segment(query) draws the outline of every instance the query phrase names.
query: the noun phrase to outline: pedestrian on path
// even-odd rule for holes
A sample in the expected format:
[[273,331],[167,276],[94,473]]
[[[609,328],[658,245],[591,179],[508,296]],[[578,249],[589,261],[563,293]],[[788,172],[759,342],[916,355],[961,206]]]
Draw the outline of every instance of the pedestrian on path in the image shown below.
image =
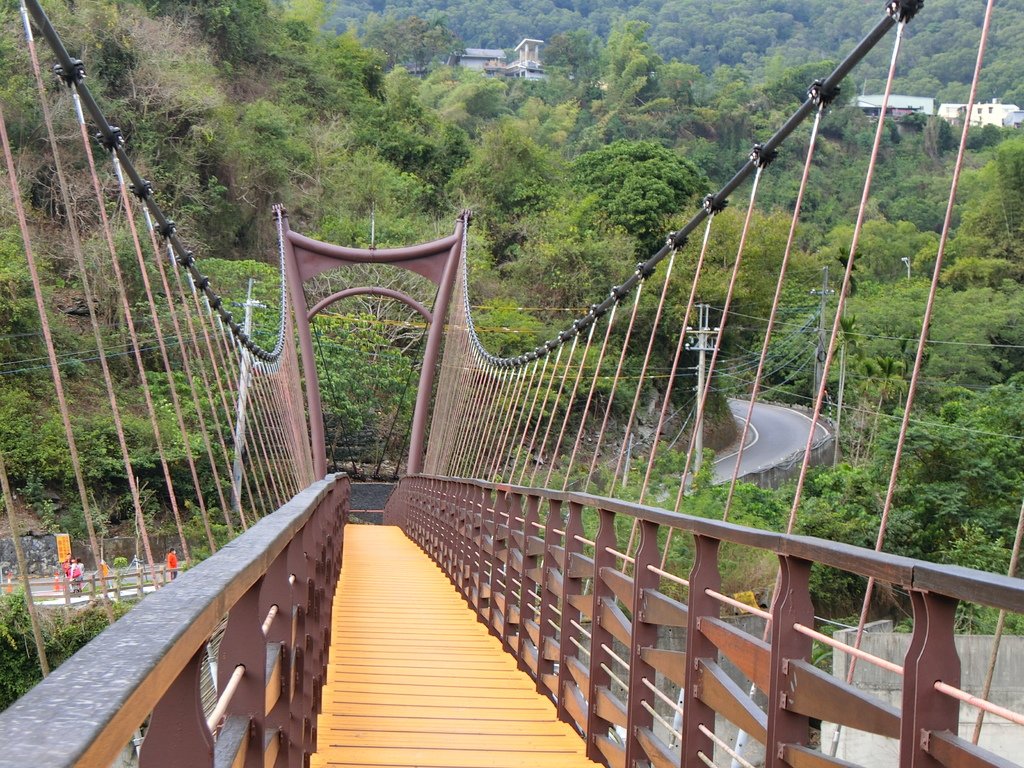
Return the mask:
[[174,580],[177,577],[178,561],[175,548],[171,548],[167,553],[166,564],[166,569],[170,580]]

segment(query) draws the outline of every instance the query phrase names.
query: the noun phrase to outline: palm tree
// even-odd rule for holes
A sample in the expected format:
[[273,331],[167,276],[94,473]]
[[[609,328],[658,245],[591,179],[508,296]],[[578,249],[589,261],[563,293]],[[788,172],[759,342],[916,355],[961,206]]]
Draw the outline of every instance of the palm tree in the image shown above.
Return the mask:
[[856,331],[856,315],[845,315],[840,318],[839,352],[840,356],[839,363],[839,383],[838,388],[835,425],[833,467],[838,463],[840,450],[839,443],[846,379],[847,351],[851,352],[859,359],[860,353]]
[[906,391],[907,383],[903,376],[906,367],[904,362],[894,357],[888,356],[879,356],[874,359],[873,365],[878,395],[878,401],[875,411],[873,425],[870,433],[865,452],[865,457],[870,455],[871,448],[878,431],[879,422],[882,410],[886,403],[898,394],[902,400],[902,394]]

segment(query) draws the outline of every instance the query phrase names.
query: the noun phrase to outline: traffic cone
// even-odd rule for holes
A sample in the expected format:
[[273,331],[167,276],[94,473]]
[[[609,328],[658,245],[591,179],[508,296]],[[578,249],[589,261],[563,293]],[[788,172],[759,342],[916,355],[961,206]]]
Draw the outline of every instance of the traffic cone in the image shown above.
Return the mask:
[[59,577],[59,572],[55,570],[54,579],[54,586],[53,588],[54,592],[60,592],[61,590],[60,582]]
[[7,581],[5,589],[7,593],[12,593],[13,589],[12,583],[12,579],[10,574],[8,574]]

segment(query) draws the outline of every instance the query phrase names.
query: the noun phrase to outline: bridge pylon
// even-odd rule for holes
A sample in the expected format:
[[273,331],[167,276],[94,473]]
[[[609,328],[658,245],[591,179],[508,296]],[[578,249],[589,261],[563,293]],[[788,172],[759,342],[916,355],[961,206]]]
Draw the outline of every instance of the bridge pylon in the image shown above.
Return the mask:
[[[424,317],[429,327],[414,409],[407,465],[409,474],[418,474],[422,469],[426,429],[435,375],[444,329],[444,320],[452,293],[459,260],[470,217],[470,211],[460,212],[452,235],[432,241],[398,248],[353,248],[326,243],[291,230],[286,213],[282,208],[283,242],[287,274],[300,344],[309,418],[309,431],[316,477],[321,478],[327,474],[326,447],[321,401],[311,334],[311,322],[315,315],[338,300],[356,295],[386,296],[401,301]],[[327,270],[365,263],[388,264],[414,272],[437,284],[438,290],[433,306],[430,310],[403,291],[377,286],[354,287],[337,292],[308,309],[304,289],[305,283]]]

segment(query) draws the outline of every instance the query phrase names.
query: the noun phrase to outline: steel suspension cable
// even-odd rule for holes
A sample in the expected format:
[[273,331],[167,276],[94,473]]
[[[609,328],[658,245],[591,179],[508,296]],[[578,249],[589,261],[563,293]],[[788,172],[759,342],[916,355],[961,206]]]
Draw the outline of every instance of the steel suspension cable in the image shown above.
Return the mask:
[[645,379],[660,323],[671,278],[675,259],[678,249],[673,248],[669,257],[660,294],[636,388],[625,427],[623,438],[617,458],[615,470],[614,470],[608,495],[613,496],[631,432],[633,422],[642,392]]
[[[711,227],[718,210],[712,209],[706,218],[705,227],[702,244],[694,270],[694,274],[676,346],[656,429],[654,435],[640,491],[638,503],[643,504],[645,499],[658,450],[659,441],[664,425],[675,383],[678,369],[682,356],[688,327],[695,303],[699,279],[702,274],[710,239]],[[705,207],[712,207],[713,201],[705,198]],[[630,545],[635,537],[636,526],[634,523]],[[627,549],[627,555],[631,550],[631,545]]]
[[[981,73],[995,0],[988,0],[975,65],[957,156],[954,166],[944,219],[916,351],[887,488],[875,544],[875,552],[883,550],[911,414],[915,399],[938,288],[946,247],[951,229],[953,212],[970,129],[970,117],[977,95],[977,88]],[[858,623],[854,646],[858,650],[862,641],[868,613],[874,590],[875,579],[869,577]],[[851,657],[846,683],[852,682],[856,666],[855,657]],[[831,749],[837,748],[839,731],[837,726]],[[897,31],[897,44],[900,38],[901,26]],[[853,246],[849,262],[853,262]],[[883,100],[882,115],[887,101]],[[880,115],[879,127],[883,121]],[[836,342],[832,338],[830,346]]]
[[515,418],[519,414],[518,405],[525,385],[527,366],[521,366],[513,369],[514,382],[511,392],[509,405],[501,432],[497,449],[494,455],[491,470],[491,475],[504,477],[504,471],[508,463],[508,459],[506,447],[508,438],[511,434]]
[[[103,344],[84,260],[84,253],[61,155],[32,33],[26,9],[22,4],[21,14],[36,87],[50,145],[62,201],[67,213],[73,253],[79,270],[105,385],[114,418],[115,426],[134,506],[148,556],[150,552],[140,494],[124,436],[124,431]],[[37,306],[43,328],[49,361],[74,468],[91,548],[96,563],[100,563],[100,549],[90,505],[85,497],[86,491],[84,477],[80,478],[81,467],[76,444],[72,436],[72,428],[61,375],[56,363],[56,356],[48,316],[42,302],[41,284],[28,239],[27,219],[24,222],[23,235]],[[17,186],[12,157],[9,166],[10,181],[20,225],[25,216]],[[138,340],[132,337],[132,347],[137,358],[140,354]],[[107,620],[113,624],[114,618],[112,609],[106,605]],[[173,494],[169,471],[166,476],[169,492]],[[157,578],[150,555],[150,565],[155,583]]]
[[597,323],[592,321],[587,332],[587,337],[574,380],[573,386],[567,402],[565,408],[558,435],[550,459],[544,485],[549,488],[553,471],[560,457],[560,453],[564,436],[571,414],[571,408],[576,396],[586,363],[587,357],[591,347]]
[[[535,468],[539,464],[538,457],[534,452],[537,435],[545,413],[553,385],[558,373],[559,366],[564,349],[564,345],[559,345],[556,354],[551,376],[549,377],[540,412],[535,422],[531,435],[527,453],[528,460],[523,463],[516,483],[522,486],[528,463],[532,462]],[[564,373],[560,380],[564,383]]]
[[[674,511],[678,512],[687,484],[687,479],[694,457],[694,451],[698,441],[699,431],[703,429],[704,414],[712,387],[713,378],[729,316],[729,312],[737,281],[753,216],[759,185],[763,170],[773,158],[757,158],[757,167],[752,184],[750,196],[738,247],[719,322],[714,347],[704,383],[704,390],[698,394],[697,413],[684,468],[674,506]],[[697,457],[698,462],[702,457]]]
[[[569,355],[561,376],[559,386],[538,451],[539,461],[535,462],[534,466],[531,472],[529,484],[534,487],[538,470],[544,458],[550,433],[565,389],[565,384],[570,370],[573,366],[573,360],[577,348],[579,337],[578,333],[573,335]],[[563,345],[558,347],[561,349]]]
[[615,301],[610,308],[604,335],[599,351],[591,382],[581,415],[576,437],[563,480],[561,490],[567,490],[575,460],[580,448],[588,414],[608,345],[619,303]]
[[[80,457],[70,419],[70,413],[64,389],[63,380],[57,361],[48,315],[42,293],[42,285],[38,271],[27,220],[17,180],[15,164],[2,105],[0,103],[0,139],[2,143],[9,184],[33,289],[36,306],[40,318],[41,328],[46,349],[63,429],[68,445],[72,468],[87,527],[92,533],[90,542],[94,549],[94,556],[98,558],[99,550],[92,521],[93,513],[85,483]],[[108,622],[113,623],[114,619],[112,609],[106,605]]]
[[633,303],[622,345],[613,376],[611,389],[607,399],[600,429],[597,434],[594,450],[584,483],[584,492],[587,491],[598,461],[601,448],[616,394],[622,369],[631,339],[643,288],[646,282],[647,275],[643,275],[637,285],[633,295]]
[[[772,305],[767,323],[757,369],[750,395],[750,399],[740,438],[733,471],[722,517],[723,521],[727,520],[738,479],[740,467],[753,414],[753,410],[759,394],[765,364],[780,304],[789,262],[795,240],[795,235],[816,146],[821,117],[828,101],[823,97],[813,122],[804,165],[796,198],[788,236],[781,263]],[[735,741],[737,753],[742,752],[748,737],[747,731],[739,730]],[[770,627],[766,626],[763,639],[768,640]],[[756,693],[756,686],[752,684],[749,693],[751,697]]]
[[[544,363],[542,367],[537,385],[534,389],[530,407],[523,425],[523,431],[517,441],[518,445],[509,474],[509,481],[516,475],[516,473],[522,453],[526,443],[526,436],[529,431],[541,392],[544,388],[544,383],[550,361],[552,356],[548,354],[544,356]],[[534,367],[538,364],[535,360]],[[529,458],[527,455],[527,462]]]
[[[116,177],[119,183],[121,202],[125,212],[139,271],[151,318],[156,334],[163,364],[168,383],[168,391],[187,456],[193,463],[190,436],[185,422],[179,397],[174,373],[164,340],[162,324],[159,317],[153,292],[128,190],[116,156],[112,160]],[[201,429],[201,437],[206,450],[212,476],[228,528],[229,534],[233,535],[234,530],[230,516],[230,509],[223,494],[217,463],[213,455],[210,439],[194,387],[184,346],[182,345],[182,360],[184,369],[189,379],[189,390],[192,396]],[[87,140],[84,118],[80,127]],[[175,330],[180,337],[180,329],[176,324]],[[198,475],[193,475],[194,482],[198,482]]]
[[819,421],[839,330],[851,281],[857,248],[865,219],[867,206],[884,130],[886,113],[892,90],[892,86],[906,22],[901,19],[898,23],[884,92],[861,197],[842,283],[838,293],[837,307],[822,368],[821,380],[815,397],[810,428],[797,481],[786,531],[791,532],[794,526],[809,465],[814,436]]
[[0,450],[0,490],[11,532],[11,537],[24,595],[26,609],[30,619],[34,642],[42,676],[44,680],[50,673],[50,668],[38,615],[33,597],[28,567],[15,515],[15,503],[10,484],[3,452]]
[[500,437],[505,415],[509,406],[508,389],[511,384],[512,374],[510,368],[497,368],[498,381],[497,392],[491,411],[488,415],[487,422],[489,426],[472,472],[472,477],[481,477],[493,461],[495,444]]

